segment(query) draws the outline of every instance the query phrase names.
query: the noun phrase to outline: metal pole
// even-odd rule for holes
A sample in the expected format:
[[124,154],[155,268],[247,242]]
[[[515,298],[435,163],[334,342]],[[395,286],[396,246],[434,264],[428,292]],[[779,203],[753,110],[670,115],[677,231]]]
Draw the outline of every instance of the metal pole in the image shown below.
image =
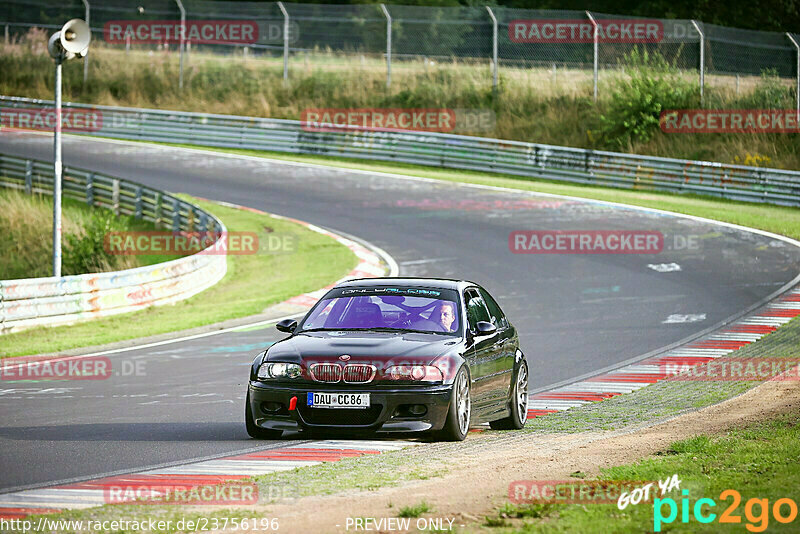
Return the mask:
[[[88,50],[86,55],[83,59],[84,63],[83,72],[83,83],[86,84],[88,79],[88,71],[89,67]],[[90,26],[90,5],[88,0],[82,0],[85,8],[85,20],[86,24]]]
[[61,134],[61,91],[62,69],[62,60],[60,57],[55,59],[55,115],[54,138],[54,169],[53,192],[54,209],[53,214],[53,256],[52,261],[54,277],[61,277],[61,265],[62,261],[61,242],[61,233],[62,229],[61,216],[61,195],[62,173]]
[[181,14],[180,38],[179,49],[179,89],[183,89],[184,51],[185,29],[186,17],[186,13],[181,0],[175,0]]
[[493,46],[492,50],[493,64],[493,90],[496,94],[498,86],[498,22],[492,10],[489,6],[485,6],[492,20],[493,28]]
[[278,1],[277,4],[281,11],[284,17],[284,24],[283,35],[284,39],[283,48],[283,59],[284,65],[283,76],[284,80],[288,80],[288,69],[289,47],[289,30],[290,22],[289,15],[282,2]]
[[793,36],[787,32],[786,35],[792,43],[796,50],[796,112],[798,116],[797,118],[800,119],[800,46]]
[[598,96],[599,54],[599,27],[597,22],[588,10],[585,12],[593,27],[593,98],[596,103]]
[[695,20],[691,20],[691,22],[698,33],[700,37],[700,103],[702,108],[704,101],[704,81],[705,59],[705,39],[704,34]]
[[391,85],[391,62],[392,40],[392,19],[387,8],[384,4],[379,4],[387,20],[386,39],[387,76],[386,85],[389,89]]

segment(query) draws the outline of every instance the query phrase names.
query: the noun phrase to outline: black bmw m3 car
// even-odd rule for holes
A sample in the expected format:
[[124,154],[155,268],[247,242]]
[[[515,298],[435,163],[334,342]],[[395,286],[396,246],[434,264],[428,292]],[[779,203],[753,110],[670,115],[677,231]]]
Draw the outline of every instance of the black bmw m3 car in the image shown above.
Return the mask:
[[463,440],[471,425],[487,422],[495,429],[519,429],[526,423],[528,368],[515,330],[493,297],[479,285],[466,281],[413,278],[373,278],[348,281],[330,289],[299,322],[289,318],[277,324],[277,329],[290,335],[256,356],[251,368],[245,410],[246,428],[251,438],[276,439],[285,431],[332,430],[362,432],[427,432],[442,440]]

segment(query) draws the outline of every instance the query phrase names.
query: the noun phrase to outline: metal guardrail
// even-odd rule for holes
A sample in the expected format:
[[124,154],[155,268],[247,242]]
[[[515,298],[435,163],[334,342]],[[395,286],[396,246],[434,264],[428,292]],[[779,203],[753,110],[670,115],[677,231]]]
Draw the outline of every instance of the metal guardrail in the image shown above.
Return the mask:
[[[711,195],[733,200],[800,206],[800,172],[766,168],[618,153],[449,134],[406,131],[381,131],[339,127],[324,131],[299,121],[132,108],[126,108],[65,103],[65,109],[84,116],[83,126],[73,132],[112,138],[283,152],[390,161],[476,171],[502,173],[534,178],[630,189]],[[0,96],[0,124],[9,125],[3,114],[13,115],[17,126],[35,126],[19,121],[24,109],[30,110],[32,118],[38,110],[52,106],[52,101]]]
[[[21,279],[0,281],[0,335],[34,326],[66,324],[85,319],[133,311],[144,307],[171,303],[188,298],[217,283],[227,272],[226,256],[201,252],[171,261],[122,271],[59,277]],[[62,184],[64,196],[85,202],[91,206],[106,208],[115,212],[151,221],[175,231],[201,232],[205,231],[218,233],[224,239],[225,227],[221,221],[198,207],[171,195],[142,185],[86,170],[64,167]],[[53,163],[0,155],[0,187],[22,190],[28,193],[53,194]]]

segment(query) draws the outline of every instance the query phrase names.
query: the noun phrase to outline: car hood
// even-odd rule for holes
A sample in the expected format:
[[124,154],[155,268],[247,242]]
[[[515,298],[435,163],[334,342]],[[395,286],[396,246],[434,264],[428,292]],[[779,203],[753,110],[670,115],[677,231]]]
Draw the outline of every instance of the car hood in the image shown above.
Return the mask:
[[350,355],[349,362],[355,363],[388,364],[429,364],[438,358],[458,350],[462,340],[458,337],[433,334],[368,332],[325,331],[301,333],[274,344],[267,352],[265,361],[279,361],[305,363],[332,361],[339,361],[341,355]]

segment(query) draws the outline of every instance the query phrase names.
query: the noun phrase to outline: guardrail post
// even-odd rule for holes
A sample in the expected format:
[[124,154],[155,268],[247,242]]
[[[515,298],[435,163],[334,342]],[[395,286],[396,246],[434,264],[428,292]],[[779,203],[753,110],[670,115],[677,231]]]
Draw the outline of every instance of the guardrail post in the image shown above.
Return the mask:
[[796,50],[796,110],[797,118],[800,119],[800,46],[791,34],[787,32],[786,35],[792,43]]
[[181,14],[180,31],[179,56],[179,89],[183,89],[184,52],[184,50],[186,23],[186,13],[181,0],[175,0]]
[[172,201],[172,228],[173,232],[178,232],[181,230],[180,225],[180,212],[178,203],[177,199],[173,198]]
[[[83,83],[87,84],[89,63],[88,52],[88,48],[87,52],[83,59],[84,64],[83,67]],[[86,24],[90,27],[90,5],[88,0],[82,0],[85,8],[85,20]],[[91,35],[91,28],[90,30],[89,30]]]
[[33,164],[33,160],[26,160],[25,179],[25,192],[30,195],[32,192],[32,182]]
[[493,28],[492,47],[493,83],[493,90],[496,95],[498,88],[498,22],[490,6],[485,6],[488,12],[492,21]]
[[386,85],[387,89],[391,87],[391,67],[392,45],[392,18],[388,10],[384,4],[379,4],[387,22],[386,33],[386,49],[387,71]]
[[284,17],[283,40],[283,61],[284,65],[283,76],[284,81],[288,81],[288,70],[289,48],[289,37],[290,17],[283,3],[279,1],[277,4],[281,11]]
[[86,185],[85,190],[85,197],[86,203],[90,206],[94,206],[94,173],[89,173],[87,177]]
[[142,202],[142,198],[143,188],[140,186],[136,188],[135,199],[135,207],[134,214],[135,218],[140,219],[142,218],[142,209],[143,205]]
[[705,38],[704,34],[695,20],[690,20],[695,29],[698,33],[700,37],[700,103],[702,108],[704,101],[704,82],[705,60]]
[[120,192],[120,183],[118,179],[112,179],[112,208],[116,216],[120,216],[120,206],[119,202]]
[[162,213],[162,196],[161,192],[156,192],[154,202],[154,221],[157,228],[161,225]]
[[585,155],[584,162],[584,170],[588,178],[591,182],[592,174],[592,152],[589,150],[587,150],[584,155]]

